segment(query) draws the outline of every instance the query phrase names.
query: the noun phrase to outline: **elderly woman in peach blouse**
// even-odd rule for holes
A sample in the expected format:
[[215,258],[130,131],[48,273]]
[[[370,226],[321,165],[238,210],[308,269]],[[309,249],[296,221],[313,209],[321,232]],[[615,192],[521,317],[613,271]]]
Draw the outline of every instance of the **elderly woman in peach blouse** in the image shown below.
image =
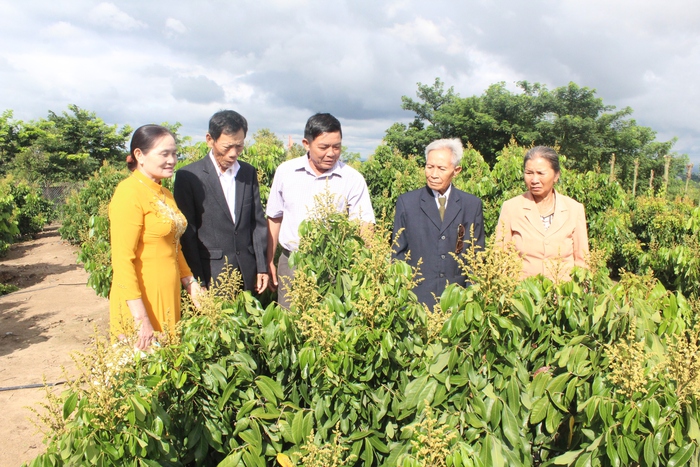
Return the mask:
[[512,242],[523,260],[522,278],[540,274],[552,280],[568,280],[570,273],[574,266],[587,267],[586,260],[589,250],[585,212],[582,204],[557,192],[554,187],[560,176],[559,158],[555,150],[544,146],[536,146],[529,150],[524,157],[524,179],[527,188],[526,192],[505,202],[502,207],[496,231],[496,242],[502,245]]

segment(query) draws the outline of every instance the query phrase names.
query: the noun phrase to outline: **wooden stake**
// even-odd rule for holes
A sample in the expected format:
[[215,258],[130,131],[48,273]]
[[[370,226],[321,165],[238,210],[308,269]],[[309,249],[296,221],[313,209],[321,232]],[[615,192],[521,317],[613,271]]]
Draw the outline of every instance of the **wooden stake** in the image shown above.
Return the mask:
[[610,162],[610,171],[609,182],[612,183],[615,179],[615,153],[612,153],[611,159]]
[[665,155],[667,156],[664,156],[665,161],[664,168],[664,172],[663,185],[664,193],[667,193],[668,189],[668,183],[669,171],[671,159],[672,157],[669,155]]

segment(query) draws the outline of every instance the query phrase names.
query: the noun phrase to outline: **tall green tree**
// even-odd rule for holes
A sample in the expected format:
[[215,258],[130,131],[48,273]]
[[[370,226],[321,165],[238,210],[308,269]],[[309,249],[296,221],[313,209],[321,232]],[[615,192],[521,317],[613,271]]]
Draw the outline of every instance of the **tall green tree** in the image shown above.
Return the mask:
[[12,162],[13,170],[21,177],[46,183],[86,179],[105,162],[122,162],[126,154],[126,143],[133,129],[126,125],[120,128],[115,125],[108,125],[96,115],[75,105],[70,105],[68,109],[60,114],[50,111],[47,118],[22,124],[16,134],[17,154]]
[[0,116],[0,175],[6,174],[12,162],[18,151],[17,146],[17,134],[20,123],[12,120],[13,114],[12,110],[5,110]]

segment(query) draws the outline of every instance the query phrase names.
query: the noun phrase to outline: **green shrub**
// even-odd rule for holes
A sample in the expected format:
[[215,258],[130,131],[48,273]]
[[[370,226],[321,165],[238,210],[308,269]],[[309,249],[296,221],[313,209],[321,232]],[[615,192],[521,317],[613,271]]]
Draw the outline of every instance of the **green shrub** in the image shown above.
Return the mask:
[[48,450],[30,465],[207,465],[236,466],[295,465],[348,465],[407,466],[604,465],[697,465],[699,436],[697,399],[700,394],[700,328],[697,313],[681,294],[668,292],[655,278],[626,273],[618,283],[587,271],[575,270],[571,282],[555,283],[539,277],[518,282],[504,265],[518,266],[511,254],[491,249],[475,258],[470,289],[449,285],[435,311],[425,310],[410,290],[417,275],[406,263],[389,261],[388,232],[378,228],[371,235],[332,210],[319,209],[319,218],[302,225],[305,241],[291,259],[298,269],[292,285],[290,311],[273,304],[264,309],[248,292],[208,296],[200,310],[186,315],[177,336],[148,354],[135,354],[130,345],[99,345],[85,356],[82,375],[61,398],[50,400]]
[[377,219],[384,219],[392,225],[395,211],[396,201],[401,194],[419,188],[425,184],[424,166],[419,165],[418,160],[413,157],[406,157],[386,146],[379,146],[371,157],[361,165],[359,170],[367,184],[374,212]]
[[80,191],[72,193],[68,198],[61,212],[61,219],[62,225],[59,229],[59,233],[63,239],[75,244],[81,243],[88,232],[90,219],[93,216],[106,214],[105,208],[108,204],[118,184],[130,174],[126,168],[118,170],[106,162],[86,183]]
[[20,232],[19,236],[34,236],[43,230],[44,226],[52,221],[55,217],[55,210],[52,202],[43,197],[41,190],[37,187],[32,186],[25,182],[11,180],[11,192],[18,209],[19,209],[18,222],[18,227]]
[[19,215],[19,210],[16,206],[13,195],[9,194],[9,189],[5,184],[0,184],[0,257],[4,256],[9,249],[9,247],[20,233],[17,219]]
[[0,296],[8,294],[16,291],[20,288],[16,286],[11,284],[6,284],[0,283]]

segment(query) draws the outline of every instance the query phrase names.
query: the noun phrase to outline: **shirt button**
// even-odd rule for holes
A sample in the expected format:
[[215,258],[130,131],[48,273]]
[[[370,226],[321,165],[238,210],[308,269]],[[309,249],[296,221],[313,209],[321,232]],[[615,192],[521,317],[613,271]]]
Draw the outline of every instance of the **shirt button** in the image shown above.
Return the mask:
[[236,255],[240,255],[240,251],[236,251]]
[[444,277],[444,273],[440,273],[440,277]]
[[442,238],[440,239],[445,240],[446,237],[444,235],[440,237]]
[[444,254],[440,256],[442,257],[440,258],[445,259],[446,256]]

